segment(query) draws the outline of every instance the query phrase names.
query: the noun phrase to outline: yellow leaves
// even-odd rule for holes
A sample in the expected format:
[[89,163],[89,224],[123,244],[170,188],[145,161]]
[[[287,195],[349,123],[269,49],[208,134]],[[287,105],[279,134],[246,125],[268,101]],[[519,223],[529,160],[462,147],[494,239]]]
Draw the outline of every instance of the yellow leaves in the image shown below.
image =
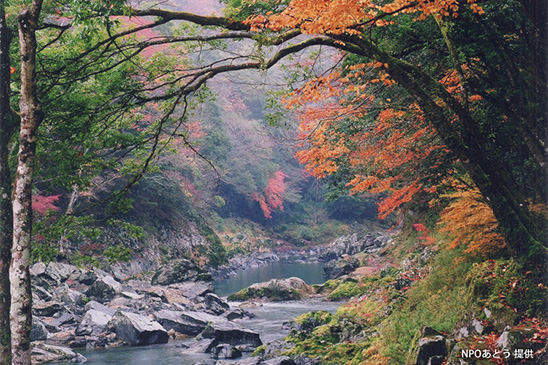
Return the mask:
[[455,199],[441,212],[439,224],[443,226],[442,231],[452,234],[455,238],[449,245],[450,249],[463,245],[469,246],[465,251],[473,256],[487,256],[498,253],[505,248],[505,242],[503,238],[497,231],[498,226],[493,213],[489,206],[482,199],[481,194],[477,188],[473,188],[451,194],[445,196]]

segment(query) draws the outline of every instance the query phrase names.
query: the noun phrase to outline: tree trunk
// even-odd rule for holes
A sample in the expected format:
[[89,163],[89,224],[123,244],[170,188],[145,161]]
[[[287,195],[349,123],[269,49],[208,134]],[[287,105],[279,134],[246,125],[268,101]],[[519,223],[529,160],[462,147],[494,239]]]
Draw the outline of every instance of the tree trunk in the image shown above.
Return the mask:
[[11,194],[12,188],[8,160],[9,152],[8,145],[13,133],[13,125],[9,101],[10,85],[10,61],[9,52],[11,37],[10,31],[5,20],[5,0],[0,0],[0,365],[11,365],[11,359],[10,310],[10,297],[9,268],[11,257],[12,231],[13,226],[11,202]]
[[35,0],[29,9],[23,10],[20,14],[18,20],[21,61],[21,90],[20,107],[21,121],[17,169],[16,173],[13,200],[13,235],[12,258],[10,269],[11,297],[11,310],[12,358],[13,364],[24,365],[31,363],[31,348],[30,343],[32,298],[29,268],[30,264],[30,250],[32,234],[32,212],[31,208],[32,194],[32,185],[37,137],[35,132],[43,119],[43,114],[36,90],[36,53],[37,47],[35,34],[42,3],[42,0]]

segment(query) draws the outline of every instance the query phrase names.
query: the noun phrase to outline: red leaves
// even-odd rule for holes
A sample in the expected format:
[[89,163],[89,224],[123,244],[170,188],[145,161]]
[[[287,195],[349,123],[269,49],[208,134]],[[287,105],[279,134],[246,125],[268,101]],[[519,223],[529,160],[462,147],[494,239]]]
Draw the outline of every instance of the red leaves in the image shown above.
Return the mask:
[[271,214],[273,210],[278,209],[283,210],[283,193],[285,192],[286,188],[284,180],[287,176],[283,172],[282,170],[278,170],[268,181],[268,183],[264,191],[264,194],[260,195],[256,193],[252,193],[252,198],[259,203],[265,217],[268,219],[273,218]]
[[61,195],[42,196],[37,194],[34,194],[32,200],[32,210],[42,215],[46,214],[48,210],[58,211],[59,207],[53,204],[59,200]]
[[413,224],[413,228],[418,232],[423,232],[422,236],[418,237],[419,239],[424,240],[423,245],[429,245],[434,243],[435,239],[429,236],[428,235],[429,231],[424,224],[420,223],[415,223],[417,224]]

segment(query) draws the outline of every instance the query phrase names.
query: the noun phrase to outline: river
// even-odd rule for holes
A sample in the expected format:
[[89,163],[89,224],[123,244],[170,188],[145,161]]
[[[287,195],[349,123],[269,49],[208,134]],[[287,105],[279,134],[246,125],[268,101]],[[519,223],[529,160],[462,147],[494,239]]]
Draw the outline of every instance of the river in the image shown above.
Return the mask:
[[[170,340],[167,344],[136,347],[128,347],[85,350],[77,350],[89,360],[86,364],[124,364],[139,365],[158,364],[160,361],[162,365],[193,365],[210,359],[210,354],[187,354],[180,346],[186,343],[192,343],[195,339],[187,339],[183,340]],[[327,302],[316,299],[302,301],[278,303],[265,303],[262,307],[249,308],[248,311],[256,315],[253,319],[238,321],[242,326],[260,333],[263,344],[287,336],[289,331],[282,328],[283,322],[290,320],[301,314],[315,310],[323,310],[335,312],[340,303]],[[220,296],[225,296],[257,282],[267,281],[273,278],[285,278],[295,276],[302,278],[309,284],[321,283],[324,281],[322,268],[320,264],[310,264],[298,262],[291,258],[273,262],[259,268],[249,268],[228,279],[214,282],[215,291]],[[239,303],[230,303],[232,307]]]
[[283,258],[278,261],[270,262],[265,266],[248,268],[239,272],[234,276],[221,280],[214,281],[213,284],[216,294],[222,297],[236,292],[255,283],[264,282],[273,279],[277,279],[293,277],[298,277],[302,279],[309,285],[316,284],[320,284],[325,281],[323,268],[320,263],[306,263],[299,261],[297,257],[291,257],[287,258]]

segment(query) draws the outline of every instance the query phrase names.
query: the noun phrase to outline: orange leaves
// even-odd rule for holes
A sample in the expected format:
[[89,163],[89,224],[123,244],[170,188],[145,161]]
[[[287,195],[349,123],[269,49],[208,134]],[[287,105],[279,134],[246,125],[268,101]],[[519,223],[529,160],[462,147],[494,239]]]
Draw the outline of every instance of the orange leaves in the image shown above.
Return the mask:
[[[245,21],[254,32],[265,28],[277,31],[288,28],[299,29],[306,34],[360,34],[359,28],[373,24],[380,27],[392,25],[394,21],[386,15],[394,17],[401,13],[413,13],[417,15],[417,20],[423,20],[431,16],[440,17],[445,16],[458,17],[459,5],[459,0],[394,0],[382,4],[368,0],[292,0],[283,11],[277,14],[257,15],[252,16]],[[470,7],[475,13],[484,14],[483,8],[476,4],[476,0],[467,0]]]
[[[285,105],[291,108],[300,106],[300,124],[299,129],[302,149],[295,154],[297,158],[313,176],[321,178],[337,173],[342,166],[353,175],[348,184],[352,193],[387,194],[379,203],[379,217],[384,218],[400,206],[410,201],[419,193],[431,193],[436,191],[435,186],[428,182],[433,168],[438,168],[448,152],[445,147],[436,143],[437,139],[435,132],[424,120],[422,111],[414,103],[404,110],[393,109],[388,107],[379,112],[377,119],[367,121],[364,117],[375,98],[367,93],[369,84],[364,78],[379,68],[379,75],[385,84],[392,84],[383,74],[386,64],[378,63],[360,64],[347,67],[345,77],[337,79],[333,77],[324,77],[313,80],[289,95],[284,101]],[[378,105],[384,105],[379,100]],[[342,94],[345,98],[339,99]]]
[[464,251],[475,256],[487,256],[497,253],[505,248],[505,242],[503,238],[497,231],[498,225],[491,209],[482,199],[481,192],[476,188],[456,192],[445,196],[455,199],[449,206],[442,211],[440,215],[440,224],[443,225],[442,231],[452,234],[455,238],[449,245],[450,249],[462,245],[466,245],[469,247]]
[[299,162],[306,165],[306,169],[315,177],[322,177],[333,174],[338,170],[338,166],[336,160],[348,154],[350,150],[345,144],[344,136],[341,135],[329,129],[329,122],[314,120],[318,122],[315,125],[309,120],[306,128],[311,132],[305,137],[310,143],[309,147],[299,151],[295,154]]
[[301,88],[295,90],[285,97],[282,102],[287,108],[292,109],[310,103],[322,101],[334,96],[338,96],[342,93],[338,84],[339,84],[340,73],[336,72],[332,72],[326,76],[321,76],[309,81]]
[[303,33],[308,34],[326,34],[357,33],[359,32],[351,27],[363,21],[377,16],[377,11],[373,9],[370,1],[362,0],[292,0],[282,13],[272,15],[267,18],[263,16],[253,16],[247,20],[253,30],[258,30],[264,28],[268,28],[275,31],[285,28],[300,28]]
[[[375,194],[382,193],[388,194],[378,203],[379,217],[382,219],[402,205],[409,202],[418,194],[435,192],[435,188],[428,183],[430,172],[424,170],[430,166],[437,167],[438,161],[444,158],[447,152],[443,146],[433,143],[436,139],[435,132],[428,126],[423,124],[421,118],[406,111],[387,108],[380,112],[371,131],[354,136],[354,151],[350,154],[349,163],[357,171],[364,171],[357,174],[347,185],[351,187],[351,192],[356,193],[366,192]],[[415,106],[409,109],[416,113]]]

